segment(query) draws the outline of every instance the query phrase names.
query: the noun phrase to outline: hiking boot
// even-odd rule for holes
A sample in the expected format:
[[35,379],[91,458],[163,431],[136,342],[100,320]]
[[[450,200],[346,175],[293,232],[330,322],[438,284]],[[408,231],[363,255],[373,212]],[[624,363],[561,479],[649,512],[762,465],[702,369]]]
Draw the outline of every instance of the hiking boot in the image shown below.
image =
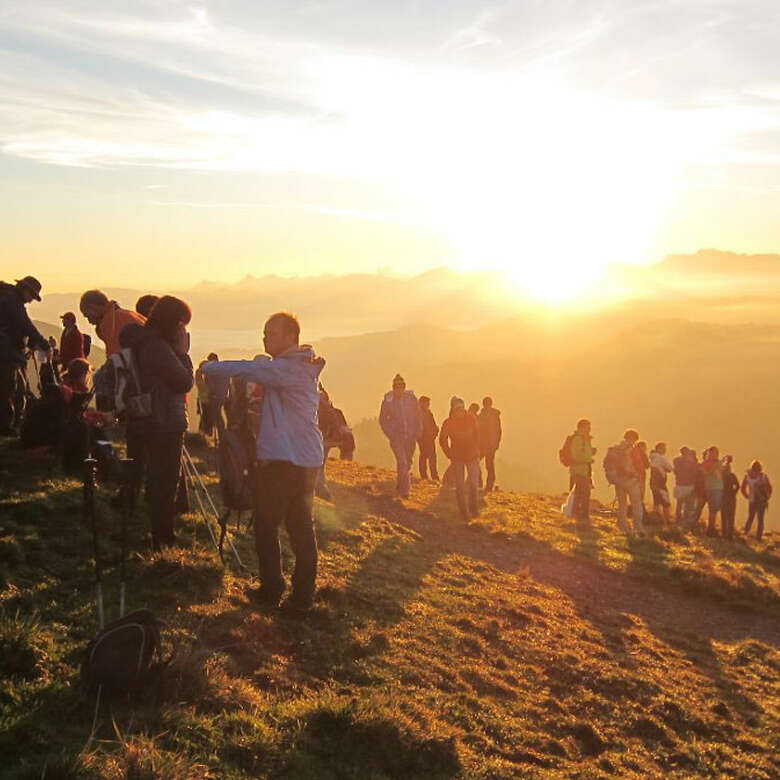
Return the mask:
[[278,607],[284,591],[270,591],[262,586],[246,590],[249,602],[261,609],[274,609]]

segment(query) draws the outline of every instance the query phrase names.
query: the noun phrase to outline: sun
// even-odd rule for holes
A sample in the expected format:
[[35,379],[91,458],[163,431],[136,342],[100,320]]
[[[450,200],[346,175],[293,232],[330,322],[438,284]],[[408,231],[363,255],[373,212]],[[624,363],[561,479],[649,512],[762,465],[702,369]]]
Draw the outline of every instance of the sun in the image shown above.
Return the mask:
[[610,263],[648,263],[650,249],[676,181],[676,140],[663,115],[648,107],[606,102],[568,92],[543,83],[521,84],[513,91],[501,86],[482,87],[477,94],[467,83],[457,93],[457,101],[447,100],[452,91],[443,87],[435,115],[419,104],[416,111],[426,120],[416,125],[416,136],[395,161],[396,174],[419,208],[456,249],[461,269],[500,268],[519,295],[553,305],[601,294],[600,282]]

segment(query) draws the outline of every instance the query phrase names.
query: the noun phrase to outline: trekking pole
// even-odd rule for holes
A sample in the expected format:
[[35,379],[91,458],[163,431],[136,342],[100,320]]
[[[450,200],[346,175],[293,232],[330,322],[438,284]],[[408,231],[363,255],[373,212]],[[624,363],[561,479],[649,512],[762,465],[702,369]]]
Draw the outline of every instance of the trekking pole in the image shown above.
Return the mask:
[[127,527],[133,499],[132,493],[133,487],[133,467],[134,461],[131,457],[121,459],[123,479],[125,491],[123,498],[121,512],[121,548],[120,571],[120,590],[119,613],[120,618],[124,617],[125,611],[126,579],[125,573],[127,546]]
[[[190,468],[194,475],[200,488],[204,495],[218,523],[220,522],[220,515],[214,504],[209,492],[202,479],[186,447],[183,450],[185,458],[185,462],[189,463]],[[232,552],[235,557],[238,564],[241,568],[245,567],[229,535],[228,534],[227,540]]]
[[102,586],[102,570],[100,556],[97,523],[95,508],[95,469],[98,462],[92,458],[88,458],[83,461],[85,466],[84,479],[84,510],[85,520],[91,524],[92,528],[96,579],[96,602],[100,630],[104,628],[104,612]]

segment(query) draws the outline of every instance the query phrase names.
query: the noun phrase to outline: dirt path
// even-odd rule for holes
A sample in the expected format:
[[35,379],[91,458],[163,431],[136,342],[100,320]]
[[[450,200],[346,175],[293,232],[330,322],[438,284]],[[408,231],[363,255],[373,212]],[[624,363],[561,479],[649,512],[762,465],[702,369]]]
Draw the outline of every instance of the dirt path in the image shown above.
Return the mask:
[[451,518],[440,517],[435,508],[417,509],[405,508],[398,499],[384,492],[349,497],[350,488],[339,489],[340,500],[368,502],[373,512],[420,534],[425,545],[433,547],[437,558],[455,554],[487,563],[508,574],[516,574],[527,570],[535,580],[566,595],[584,615],[595,610],[636,615],[666,641],[675,635],[693,635],[699,640],[734,642],[746,639],[755,639],[780,649],[780,611],[739,611],[725,605],[716,598],[708,599],[705,594],[688,593],[668,582],[645,575],[617,572],[593,562],[559,552],[547,544],[528,537],[494,538],[484,528],[453,525]]

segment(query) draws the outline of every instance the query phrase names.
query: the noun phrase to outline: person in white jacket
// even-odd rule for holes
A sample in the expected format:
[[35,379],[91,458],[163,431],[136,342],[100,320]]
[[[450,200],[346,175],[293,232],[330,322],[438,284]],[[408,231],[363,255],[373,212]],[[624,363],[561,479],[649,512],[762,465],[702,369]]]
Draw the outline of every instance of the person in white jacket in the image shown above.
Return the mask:
[[649,455],[650,471],[650,485],[653,498],[654,512],[661,514],[666,525],[670,524],[670,509],[671,505],[667,483],[667,474],[673,473],[673,466],[666,454],[666,444],[659,441]]

